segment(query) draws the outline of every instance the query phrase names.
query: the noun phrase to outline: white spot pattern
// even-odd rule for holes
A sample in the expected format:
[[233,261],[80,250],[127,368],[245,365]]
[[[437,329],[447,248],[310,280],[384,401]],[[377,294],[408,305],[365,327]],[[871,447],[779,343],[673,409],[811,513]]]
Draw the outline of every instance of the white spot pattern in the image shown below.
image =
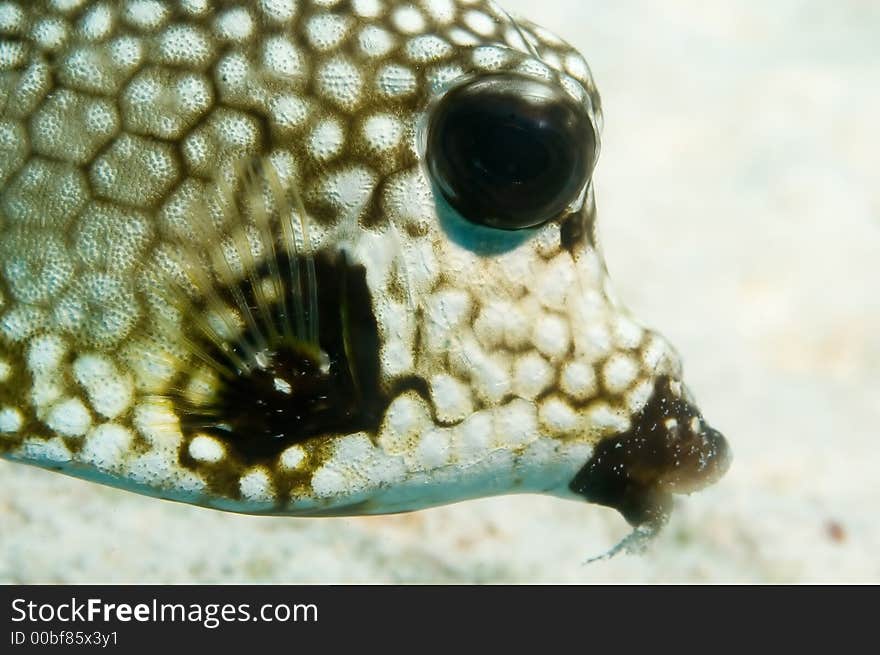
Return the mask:
[[[509,251],[486,257],[473,252],[473,237],[451,238],[423,163],[423,131],[433,100],[450,86],[483,73],[513,71],[563,87],[600,123],[596,93],[585,60],[561,40],[525,22],[516,31],[506,16],[484,0],[351,0],[261,0],[217,6],[203,0],[126,0],[115,4],[88,0],[52,0],[40,13],[24,2],[0,2],[0,70],[10,92],[0,114],[0,441],[2,451],[39,462],[74,462],[176,498],[244,510],[328,510],[363,503],[364,511],[388,511],[515,489],[568,493],[566,485],[601,437],[625,430],[648,401],[656,375],[678,375],[678,362],[667,343],[618,310],[606,291],[601,259],[589,243],[565,249],[556,223]],[[191,424],[182,403],[212,397],[222,376],[201,361],[187,334],[194,321],[210,325],[219,339],[237,340],[256,319],[218,300],[217,288],[253,274],[274,248],[302,252],[331,246],[365,267],[380,336],[380,380],[389,390],[398,379],[417,378],[425,383],[421,394],[406,390],[391,399],[375,430],[288,443],[267,461],[245,462],[232,444]],[[285,208],[291,215],[284,242],[267,245],[262,215]],[[174,278],[190,305],[175,302],[158,282]],[[178,309],[206,304],[198,321]],[[267,298],[280,291],[271,279],[260,288]],[[258,186],[247,180],[272,165]],[[523,37],[542,54],[539,62],[524,45]]]

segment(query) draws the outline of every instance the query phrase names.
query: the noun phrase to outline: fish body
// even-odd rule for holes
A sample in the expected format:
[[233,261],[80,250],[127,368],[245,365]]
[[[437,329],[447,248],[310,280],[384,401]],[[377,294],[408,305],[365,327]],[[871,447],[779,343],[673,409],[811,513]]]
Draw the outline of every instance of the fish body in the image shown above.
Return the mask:
[[0,456],[150,495],[237,512],[301,515],[337,515],[398,512],[488,495],[532,491],[615,506],[633,525],[660,524],[669,513],[671,493],[688,493],[720,477],[729,461],[725,439],[705,423],[681,378],[680,358],[660,335],[642,326],[614,299],[596,240],[593,173],[601,127],[600,99],[584,58],[560,38],[483,0],[261,0],[257,2],[25,0],[0,3]]

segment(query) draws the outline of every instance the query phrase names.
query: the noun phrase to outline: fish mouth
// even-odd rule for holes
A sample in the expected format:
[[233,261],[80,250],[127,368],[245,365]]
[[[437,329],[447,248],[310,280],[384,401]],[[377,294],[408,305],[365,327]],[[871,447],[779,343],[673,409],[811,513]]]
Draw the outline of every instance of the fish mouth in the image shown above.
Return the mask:
[[688,494],[703,488],[719,480],[729,468],[732,457],[727,441],[719,431],[706,424],[681,382],[662,375],[656,381],[652,396],[645,406],[634,418],[630,430],[602,440],[596,446],[591,457],[570,482],[569,489],[590,502],[617,509],[631,525],[660,527],[667,520],[672,508],[673,494]]

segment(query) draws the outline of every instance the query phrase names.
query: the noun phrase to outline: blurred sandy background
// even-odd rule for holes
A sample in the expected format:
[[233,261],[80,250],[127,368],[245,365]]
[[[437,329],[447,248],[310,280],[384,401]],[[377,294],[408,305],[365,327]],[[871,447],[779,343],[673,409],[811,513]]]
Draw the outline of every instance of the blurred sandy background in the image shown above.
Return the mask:
[[628,532],[623,520],[611,510],[547,497],[508,497],[476,501],[408,515],[357,519],[298,519],[243,517],[148,499],[34,469],[0,462],[0,582],[621,582],[692,581],[759,582],[880,581],[880,154],[880,47],[880,4],[872,0],[751,2],[682,0],[661,1],[506,0],[505,7],[561,34],[582,50],[592,67],[604,100],[606,122],[597,179],[601,237],[616,289],[642,320],[664,332],[685,356],[686,377],[709,421],[724,431],[734,446],[735,465],[719,485],[681,501],[669,526],[644,554],[581,566],[583,558],[603,552]]

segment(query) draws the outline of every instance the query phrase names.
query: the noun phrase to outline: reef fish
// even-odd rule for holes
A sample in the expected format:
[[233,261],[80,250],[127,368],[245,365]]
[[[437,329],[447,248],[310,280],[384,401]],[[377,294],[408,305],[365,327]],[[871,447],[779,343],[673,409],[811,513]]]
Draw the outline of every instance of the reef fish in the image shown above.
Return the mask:
[[673,494],[692,492],[720,478],[731,460],[725,438],[705,422],[682,378],[679,356],[663,337],[641,325],[614,297],[597,243],[593,176],[602,121],[599,96],[584,57],[559,37],[487,0],[124,0],[0,1],[0,456],[153,496],[231,511],[310,516],[401,512],[494,494],[543,493],[613,506],[634,526],[659,526],[669,514]]

